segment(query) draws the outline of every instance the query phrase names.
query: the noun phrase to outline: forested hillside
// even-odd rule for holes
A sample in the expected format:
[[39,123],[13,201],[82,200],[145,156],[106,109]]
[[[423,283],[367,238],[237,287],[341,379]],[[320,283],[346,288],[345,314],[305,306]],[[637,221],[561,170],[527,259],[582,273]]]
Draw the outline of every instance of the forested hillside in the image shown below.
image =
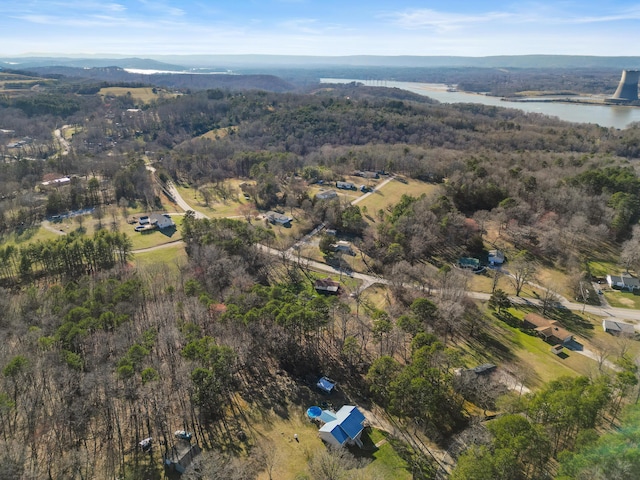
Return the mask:
[[[348,85],[315,85],[306,92],[284,93],[214,89],[177,92],[120,83],[117,94],[96,83],[96,91],[35,90],[0,97],[0,327],[4,340],[0,349],[0,454],[9,478],[166,478],[163,463],[176,441],[174,431],[184,430],[203,451],[183,478],[405,478],[500,479],[585,478],[585,473],[608,468],[591,459],[621,437],[605,432],[620,425],[620,435],[637,430],[637,415],[622,413],[638,392],[637,342],[634,336],[613,337],[600,331],[601,317],[584,310],[605,296],[597,282],[608,272],[640,273],[639,126],[621,130],[572,123],[523,112],[471,104],[446,105],[399,90]],[[303,414],[310,405],[357,405],[368,415],[364,450],[333,451],[322,448],[315,427]],[[544,315],[572,333],[592,355],[555,356],[523,319],[531,313]],[[138,231],[151,211],[164,213],[178,224],[168,231]],[[338,383],[337,393],[322,397],[313,386],[325,374]],[[505,270],[487,268],[489,249],[507,253]],[[484,363],[506,376],[476,376],[472,369]],[[338,283],[337,295],[319,293],[318,280]],[[562,296],[581,303],[582,312],[561,307]],[[608,288],[606,299],[635,301]],[[483,265],[474,273],[464,267],[464,258]],[[182,195],[198,213],[179,206]],[[272,213],[291,218],[279,225]],[[334,189],[333,199],[318,197]],[[152,448],[140,443],[152,437]]]

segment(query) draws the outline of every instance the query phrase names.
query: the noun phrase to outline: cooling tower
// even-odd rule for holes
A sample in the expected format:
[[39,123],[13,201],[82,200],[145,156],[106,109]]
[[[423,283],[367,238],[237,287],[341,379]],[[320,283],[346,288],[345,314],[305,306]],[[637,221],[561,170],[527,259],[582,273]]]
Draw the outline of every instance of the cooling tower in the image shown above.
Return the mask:
[[640,70],[623,70],[621,79],[618,87],[612,98],[612,99],[616,100],[631,101],[638,100],[638,84],[640,77]]

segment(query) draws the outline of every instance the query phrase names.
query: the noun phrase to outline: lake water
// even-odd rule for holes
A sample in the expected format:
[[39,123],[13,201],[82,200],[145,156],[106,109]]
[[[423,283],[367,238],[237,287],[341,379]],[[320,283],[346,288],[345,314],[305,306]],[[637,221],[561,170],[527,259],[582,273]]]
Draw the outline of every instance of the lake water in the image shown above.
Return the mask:
[[592,105],[544,102],[523,102],[503,101],[499,98],[483,95],[456,91],[452,92],[447,91],[447,85],[423,83],[371,80],[321,78],[320,83],[343,83],[358,82],[368,86],[379,86],[402,89],[432,98],[443,103],[476,103],[501,107],[515,108],[527,112],[538,113],[556,117],[565,121],[579,123],[593,123],[605,127],[611,127],[623,129],[633,122],[640,122],[640,107],[632,107],[609,105]]

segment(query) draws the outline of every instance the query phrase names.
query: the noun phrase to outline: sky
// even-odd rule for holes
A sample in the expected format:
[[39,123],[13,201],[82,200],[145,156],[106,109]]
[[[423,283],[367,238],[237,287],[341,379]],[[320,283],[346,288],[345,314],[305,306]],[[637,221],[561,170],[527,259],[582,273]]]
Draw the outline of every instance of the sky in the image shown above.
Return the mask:
[[557,54],[611,56],[640,56],[640,2],[595,0],[571,1],[556,0],[526,1],[441,0],[433,1],[401,0],[386,1],[376,0],[100,0],[0,0],[0,57],[29,54],[118,54],[128,56],[145,56],[168,54],[266,54],[332,56],[359,55],[444,55],[467,56]]

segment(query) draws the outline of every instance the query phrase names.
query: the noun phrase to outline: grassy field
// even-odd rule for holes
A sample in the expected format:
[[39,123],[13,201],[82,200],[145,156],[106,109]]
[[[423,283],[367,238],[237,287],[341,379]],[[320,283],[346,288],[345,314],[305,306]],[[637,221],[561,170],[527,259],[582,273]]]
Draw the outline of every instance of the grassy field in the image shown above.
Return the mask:
[[172,274],[177,274],[180,266],[186,264],[187,260],[186,252],[183,244],[176,244],[148,252],[138,253],[134,254],[133,262],[138,268],[151,269],[160,264],[167,267]]
[[[182,216],[171,216],[176,226],[175,230],[166,229],[164,232],[157,230],[141,233],[134,231],[135,225],[129,224],[119,211],[115,218],[116,224],[118,231],[126,233],[132,241],[132,249],[136,250],[155,246],[173,242],[181,239],[180,228],[182,221]],[[83,215],[81,219],[77,217],[67,219],[54,223],[50,223],[51,227],[67,234],[82,228],[87,236],[91,236],[97,231],[100,222],[91,215]],[[103,228],[109,229],[113,228],[113,217],[106,214],[102,221]],[[41,237],[35,239],[55,238],[56,234],[41,228],[44,232]],[[130,210],[129,214],[134,214]]]
[[621,270],[621,266],[614,262],[597,260],[593,260],[588,262],[589,268],[592,275],[593,276],[605,278],[607,274],[614,274]]
[[[213,185],[205,185],[197,189],[182,185],[176,187],[178,191],[183,198],[190,206],[212,218],[242,216],[240,209],[241,206],[251,202],[245,200],[239,188],[240,180],[229,180],[224,182],[223,189],[228,195],[226,199],[220,198],[213,189]],[[208,190],[211,194],[211,198],[207,206],[202,190]]]
[[605,297],[607,301],[612,307],[625,308],[636,309],[640,309],[640,295],[630,292],[624,292],[616,290],[604,290],[603,292]]
[[358,204],[362,210],[366,206],[367,217],[370,222],[375,222],[376,213],[381,209],[385,210],[387,206],[394,205],[399,202],[403,194],[411,195],[416,197],[425,194],[431,196],[435,196],[441,192],[442,186],[411,179],[407,179],[406,182],[397,180],[392,180],[379,190],[375,190],[372,194]]
[[[502,322],[498,320],[500,329],[504,332],[500,339],[515,355],[517,363],[526,366],[527,374],[526,384],[530,387],[536,387],[562,376],[588,375],[594,372],[597,368],[596,362],[584,356],[574,352],[566,351],[566,356],[558,356],[550,352],[551,345],[536,336],[532,336]],[[520,317],[524,316],[524,312],[511,309],[510,311],[516,316]]]
[[41,226],[29,228],[20,233],[14,232],[1,236],[0,237],[0,245],[5,246],[11,245],[18,246],[36,242],[49,240],[57,238],[59,235],[46,229]]
[[99,95],[104,96],[110,95],[117,96],[124,96],[130,93],[134,99],[144,103],[148,103],[156,99],[166,97],[174,97],[177,95],[169,93],[164,90],[157,88],[155,94],[152,87],[137,87],[133,88],[127,87],[106,87],[99,90]]
[[232,126],[230,127],[220,128],[209,131],[201,135],[197,138],[204,138],[212,140],[217,140],[225,137],[231,133],[231,132],[235,133],[239,130],[237,126]]
[[[309,459],[327,448],[318,436],[318,427],[307,419],[302,408],[296,407],[289,407],[285,419],[274,414],[262,415],[259,421],[252,422],[253,430],[258,448],[264,450],[268,459],[267,463],[272,465],[271,479],[293,480],[309,473],[307,465]],[[394,480],[409,480],[412,476],[406,469],[406,464],[398,455],[391,444],[385,441],[384,433],[373,429],[363,435],[364,450],[353,448],[352,453],[363,460],[363,472],[377,472],[383,479]],[[266,470],[257,476],[258,480],[266,480],[270,478]],[[298,436],[298,443],[294,439],[294,433]],[[377,442],[383,443],[378,447],[374,447]]]

